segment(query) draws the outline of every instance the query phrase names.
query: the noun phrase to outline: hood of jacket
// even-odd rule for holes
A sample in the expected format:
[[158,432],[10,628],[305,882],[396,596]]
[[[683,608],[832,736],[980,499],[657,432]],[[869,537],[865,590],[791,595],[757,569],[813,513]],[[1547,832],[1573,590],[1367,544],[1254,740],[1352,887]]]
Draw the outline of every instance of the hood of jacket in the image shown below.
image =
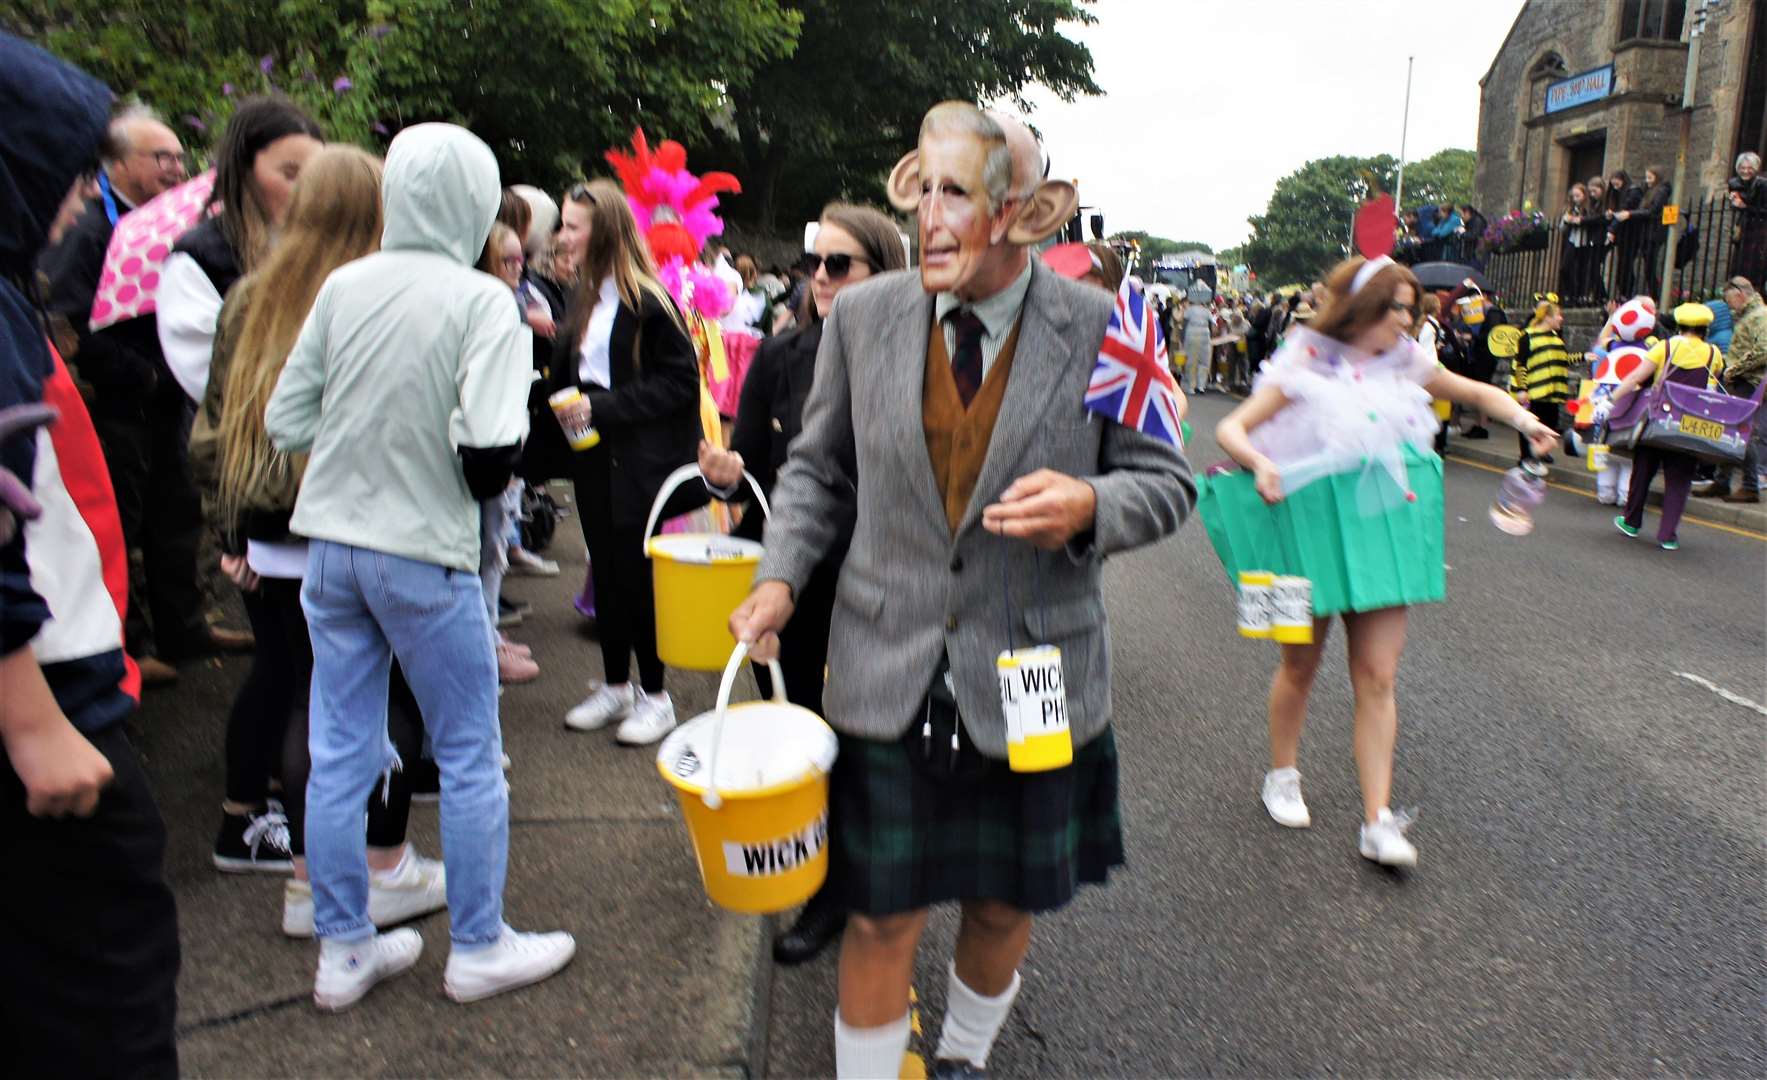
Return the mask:
[[468,130],[451,124],[427,123],[403,129],[389,147],[383,175],[384,230],[381,249],[432,252],[469,267],[478,261],[501,202],[500,174],[494,154],[486,144]]
[[0,265],[8,274],[27,269],[47,240],[48,230],[75,179],[97,165],[97,151],[108,121],[111,93],[100,81],[16,37],[0,32],[0,115],[7,117],[0,129]]

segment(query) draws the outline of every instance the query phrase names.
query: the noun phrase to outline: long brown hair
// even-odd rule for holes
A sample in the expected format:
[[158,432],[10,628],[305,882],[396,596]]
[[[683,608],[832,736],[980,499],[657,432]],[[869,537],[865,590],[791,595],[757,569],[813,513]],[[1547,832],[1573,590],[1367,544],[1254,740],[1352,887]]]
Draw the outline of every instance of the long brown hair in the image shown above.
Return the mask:
[[220,206],[219,227],[235,255],[242,273],[250,273],[261,266],[271,245],[272,225],[258,196],[253,178],[256,158],[266,147],[289,135],[306,135],[322,141],[323,133],[317,122],[291,101],[279,96],[256,96],[243,100],[225,126],[217,151],[217,169],[211,202]]
[[641,310],[644,295],[657,299],[683,333],[687,333],[686,320],[665,287],[661,283],[646,242],[639,234],[636,221],[622,189],[609,179],[598,179],[571,188],[566,200],[586,204],[589,210],[589,235],[567,324],[565,340],[579,346],[599,297],[600,282],[611,274],[621,303],[636,312]]
[[383,225],[380,159],[352,146],[329,146],[307,161],[293,192],[282,237],[263,268],[235,287],[245,292],[246,302],[225,385],[219,429],[220,452],[219,489],[223,520],[234,520],[252,492],[281,470],[300,467],[271,445],[263,425],[267,403],[321,286],[332,270],[378,249]]
[[1327,275],[1324,284],[1330,297],[1323,310],[1310,322],[1310,330],[1349,344],[1363,331],[1384,319],[1401,285],[1409,285],[1412,290],[1411,314],[1413,325],[1418,321],[1422,291],[1416,277],[1408,267],[1395,263],[1379,268],[1360,290],[1351,292],[1356,276],[1368,260],[1361,257],[1354,257],[1340,263]]

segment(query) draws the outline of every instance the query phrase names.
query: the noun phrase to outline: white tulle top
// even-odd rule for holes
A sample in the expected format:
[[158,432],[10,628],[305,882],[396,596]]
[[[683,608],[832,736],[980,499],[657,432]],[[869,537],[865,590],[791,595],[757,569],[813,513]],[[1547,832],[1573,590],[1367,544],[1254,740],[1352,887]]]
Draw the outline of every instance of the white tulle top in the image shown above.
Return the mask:
[[1423,387],[1442,369],[1433,352],[1409,337],[1377,356],[1299,326],[1258,375],[1254,390],[1275,385],[1290,403],[1248,434],[1254,447],[1272,460],[1282,474],[1284,490],[1291,492],[1320,476],[1378,464],[1407,491],[1400,449],[1407,443],[1429,450],[1439,425],[1431,407],[1431,394]]

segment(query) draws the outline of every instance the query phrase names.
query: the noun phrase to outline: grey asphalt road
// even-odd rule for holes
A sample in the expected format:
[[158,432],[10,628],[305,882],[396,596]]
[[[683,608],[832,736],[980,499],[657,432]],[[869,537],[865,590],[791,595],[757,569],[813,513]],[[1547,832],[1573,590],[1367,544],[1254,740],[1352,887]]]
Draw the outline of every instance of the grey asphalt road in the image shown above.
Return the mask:
[[[1420,867],[1402,875],[1370,866],[1355,853],[1359,800],[1349,742],[1351,705],[1341,640],[1335,640],[1315,692],[1301,764],[1314,827],[1292,832],[1270,822],[1257,797],[1266,751],[1262,702],[1276,647],[1236,637],[1230,589],[1197,521],[1165,544],[1115,560],[1106,575],[1129,866],[1038,927],[1024,969],[1024,990],[990,1065],[997,1076],[1759,1076],[1767,1073],[1767,918],[1763,795],[1767,684],[1767,538],[1687,523],[1677,554],[1616,532],[1611,511],[1582,494],[1553,491],[1528,538],[1501,535],[1485,517],[1497,475],[1452,461],[1447,468],[1448,603],[1415,609],[1399,684],[1401,727],[1394,801],[1419,808]],[[767,1052],[771,1076],[832,1074],[833,955],[773,978]],[[929,1056],[937,1037],[955,918],[943,911],[924,942],[917,972]],[[1197,463],[1220,459],[1208,433],[1231,402],[1212,395],[1196,402]]]

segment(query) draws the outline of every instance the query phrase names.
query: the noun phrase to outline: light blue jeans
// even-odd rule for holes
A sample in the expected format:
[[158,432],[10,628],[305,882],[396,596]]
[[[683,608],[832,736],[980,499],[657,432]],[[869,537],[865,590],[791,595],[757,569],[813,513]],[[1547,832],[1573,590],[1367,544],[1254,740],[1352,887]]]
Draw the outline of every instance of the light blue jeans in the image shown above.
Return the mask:
[[389,668],[396,655],[419,704],[441,776],[440,820],[452,941],[460,945],[484,945],[500,939],[508,847],[508,791],[503,773],[493,636],[478,575],[344,544],[312,540],[302,596],[314,653],[309,740],[312,764],[307,794],[306,846],[318,937],[348,941],[367,938],[375,932],[367,913],[369,883],[362,808],[381,774],[398,762],[385,730]]

